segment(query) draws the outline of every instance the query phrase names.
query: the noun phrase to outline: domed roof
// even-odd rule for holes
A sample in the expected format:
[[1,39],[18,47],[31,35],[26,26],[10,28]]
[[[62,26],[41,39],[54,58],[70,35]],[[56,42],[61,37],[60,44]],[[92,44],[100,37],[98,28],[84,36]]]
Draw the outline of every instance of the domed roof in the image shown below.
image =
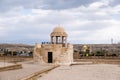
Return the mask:
[[65,32],[63,27],[59,26],[58,26],[54,28],[53,31],[54,32]]
[[67,34],[64,29],[63,27],[59,26],[58,26],[54,28],[51,34],[51,36],[67,36]]
[[83,48],[86,49],[89,47],[86,45],[84,45]]

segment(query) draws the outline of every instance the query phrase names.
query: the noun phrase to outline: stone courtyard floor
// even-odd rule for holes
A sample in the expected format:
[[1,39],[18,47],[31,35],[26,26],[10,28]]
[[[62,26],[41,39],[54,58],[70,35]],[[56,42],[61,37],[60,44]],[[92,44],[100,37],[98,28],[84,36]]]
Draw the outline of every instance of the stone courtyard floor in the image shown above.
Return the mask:
[[[21,69],[16,70],[12,70],[0,72],[0,80],[18,80],[31,74],[37,72],[46,68],[50,67],[50,65],[48,66],[43,66],[39,64],[35,64],[32,62],[21,62],[18,64],[22,64],[23,68]],[[9,63],[5,63],[5,65],[12,65]],[[3,66],[3,64],[1,61],[1,66]]]
[[106,64],[92,64],[90,65],[81,65],[65,66],[61,66],[51,71],[46,74],[43,74],[42,77],[39,77],[38,80],[120,80],[120,65]]
[[1,62],[0,63],[0,67],[10,66],[11,65],[15,65],[13,63]]

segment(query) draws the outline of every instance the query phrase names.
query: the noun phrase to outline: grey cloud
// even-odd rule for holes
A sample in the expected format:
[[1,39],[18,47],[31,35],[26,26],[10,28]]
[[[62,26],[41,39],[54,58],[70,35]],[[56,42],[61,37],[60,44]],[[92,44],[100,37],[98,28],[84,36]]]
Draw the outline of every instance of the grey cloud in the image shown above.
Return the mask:
[[[26,39],[24,40],[29,39],[34,39],[32,40],[41,39],[46,40],[47,37],[47,40],[48,40],[49,35],[52,30],[51,31],[52,28],[51,27],[52,25],[51,24],[47,24],[36,21],[36,20],[31,22],[26,20],[19,20],[19,22],[15,23],[14,22],[14,21],[9,22],[12,24],[8,24],[7,21],[5,24],[7,25],[4,25],[5,29],[3,33],[3,34],[7,34],[1,38],[4,38],[2,39],[11,40],[15,40],[13,39],[17,40],[17,39],[21,40],[22,38],[22,40]],[[43,36],[47,36],[45,37]]]
[[42,2],[46,5],[42,8],[47,9],[59,9],[57,10],[61,9],[65,9],[78,7],[82,5],[86,5],[96,1],[99,1],[97,0],[54,0],[56,1],[50,0],[45,0]]
[[113,6],[120,5],[120,0],[113,0],[110,2],[110,6]]
[[105,27],[109,27],[108,22],[99,22],[101,21],[98,22],[94,21],[90,21],[90,22],[82,26],[81,26],[80,30],[93,31],[98,31],[105,28]]
[[13,8],[20,7],[22,7],[26,9],[40,8],[45,9],[54,9],[59,10],[63,9],[74,8],[82,5],[86,5],[96,1],[99,1],[97,0],[23,0],[25,1],[21,0],[0,0],[0,12],[4,12],[8,11]]
[[22,7],[27,9],[32,8],[36,8],[41,5],[41,1],[43,0],[0,0],[0,12],[5,12],[10,10],[11,9],[18,7]]

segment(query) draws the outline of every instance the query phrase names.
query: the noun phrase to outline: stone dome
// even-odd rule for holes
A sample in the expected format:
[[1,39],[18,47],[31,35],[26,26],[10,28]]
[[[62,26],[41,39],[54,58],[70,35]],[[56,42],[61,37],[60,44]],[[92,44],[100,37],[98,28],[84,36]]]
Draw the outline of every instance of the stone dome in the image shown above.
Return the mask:
[[64,28],[60,26],[58,26],[54,28],[53,31],[54,32],[63,32],[61,33],[65,32]]
[[51,34],[51,36],[67,36],[67,34],[64,29],[63,27],[59,26],[58,26],[54,28]]
[[88,46],[86,45],[83,46],[84,49],[88,49]]

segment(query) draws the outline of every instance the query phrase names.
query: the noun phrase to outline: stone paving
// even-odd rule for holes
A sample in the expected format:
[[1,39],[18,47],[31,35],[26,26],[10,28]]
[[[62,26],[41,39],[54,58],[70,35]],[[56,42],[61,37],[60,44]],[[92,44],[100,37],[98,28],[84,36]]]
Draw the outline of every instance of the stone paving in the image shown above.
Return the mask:
[[120,66],[116,65],[108,64],[92,64],[90,65],[80,65],[66,66],[62,66],[55,69],[51,71],[46,74],[43,74],[42,77],[39,77],[38,80],[120,80]]
[[14,65],[14,63],[2,62],[0,62],[0,67],[11,66],[9,65]]
[[0,80],[18,80],[24,77],[26,77],[26,76],[39,71],[46,68],[51,67],[49,66],[43,66],[39,64],[35,64],[31,62],[24,62],[22,63],[21,63],[23,67],[23,69],[13,70],[0,72]]

